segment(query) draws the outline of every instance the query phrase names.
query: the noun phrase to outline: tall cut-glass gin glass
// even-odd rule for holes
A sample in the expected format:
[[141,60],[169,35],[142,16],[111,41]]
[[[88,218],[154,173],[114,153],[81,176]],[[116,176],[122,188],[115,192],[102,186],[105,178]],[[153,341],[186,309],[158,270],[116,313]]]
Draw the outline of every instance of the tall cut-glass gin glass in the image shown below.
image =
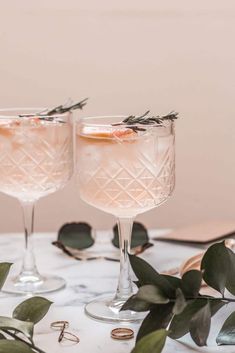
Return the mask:
[[94,318],[110,321],[134,321],[143,318],[142,314],[130,311],[119,311],[123,304],[133,293],[132,282],[130,276],[128,253],[130,249],[130,244],[133,220],[138,215],[154,208],[166,201],[173,191],[175,175],[174,140],[174,121],[165,121],[160,124],[146,125],[134,125],[130,128],[118,124],[124,117],[97,117],[95,118],[84,118],[79,121],[76,128],[77,140],[77,159],[78,181],[81,198],[90,205],[116,216],[118,225],[120,241],[120,275],[116,294],[112,297],[104,297],[93,301],[86,306],[86,313]]
[[72,116],[70,111],[60,115],[48,116],[35,116],[35,112],[42,110],[40,109],[11,109],[9,110],[0,110],[0,191],[16,198],[20,201],[23,210],[23,214],[25,233],[25,241],[26,247],[21,272],[17,277],[11,278],[7,281],[3,289],[7,292],[18,293],[43,293],[61,289],[65,284],[64,279],[57,276],[45,276],[40,274],[37,269],[33,249],[33,244],[32,240],[34,217],[34,205],[37,200],[64,187],[72,175],[73,169],[73,127]]

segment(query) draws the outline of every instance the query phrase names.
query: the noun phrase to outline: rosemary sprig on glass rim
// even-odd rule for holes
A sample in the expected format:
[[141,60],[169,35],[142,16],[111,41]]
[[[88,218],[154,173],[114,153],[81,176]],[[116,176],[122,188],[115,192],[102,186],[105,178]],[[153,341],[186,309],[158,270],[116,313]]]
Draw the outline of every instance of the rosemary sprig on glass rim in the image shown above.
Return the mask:
[[139,116],[131,115],[127,117],[121,122],[113,124],[111,125],[116,126],[124,125],[127,127],[131,129],[135,132],[140,131],[146,131],[146,129],[136,125],[150,125],[157,126],[162,125],[163,122],[169,120],[169,121],[173,121],[177,119],[178,117],[178,113],[173,111],[172,111],[166,115],[160,116],[153,116],[149,115],[150,111],[150,109],[143,114]]
[[53,121],[55,117],[55,115],[58,115],[63,114],[67,112],[79,109],[82,110],[83,108],[87,103],[88,98],[86,98],[81,101],[76,103],[74,103],[69,100],[69,101],[62,105],[57,106],[51,109],[45,109],[39,112],[37,112],[33,114],[22,114],[18,116],[20,117],[37,117],[41,120]]

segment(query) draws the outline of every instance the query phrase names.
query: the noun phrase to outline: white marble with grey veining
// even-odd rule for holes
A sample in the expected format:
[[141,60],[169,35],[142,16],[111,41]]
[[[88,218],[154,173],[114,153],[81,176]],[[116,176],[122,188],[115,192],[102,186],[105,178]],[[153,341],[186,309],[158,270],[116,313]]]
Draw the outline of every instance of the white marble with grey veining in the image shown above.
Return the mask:
[[[50,243],[56,238],[56,234],[48,233],[34,235],[35,251],[40,272],[60,275],[66,279],[67,285],[65,289],[45,296],[54,303],[46,317],[35,327],[35,343],[48,353],[99,353],[129,353],[134,345],[134,339],[127,341],[115,341],[110,338],[110,332],[113,328],[121,326],[118,324],[103,323],[88,318],[84,313],[84,304],[100,295],[107,293],[113,293],[116,287],[119,268],[119,263],[105,260],[77,261],[68,257]],[[155,246],[147,250],[143,257],[159,270],[166,270],[177,266],[186,258],[200,251],[202,247],[179,245],[159,241],[154,242]],[[196,347],[187,335],[178,342],[168,339],[163,353],[186,352],[235,352],[235,347],[216,347],[215,336],[221,326],[225,316],[235,308],[232,304],[216,316],[213,320],[212,328],[207,347],[201,348]],[[12,273],[17,272],[20,266],[22,251],[24,245],[23,236],[18,234],[0,234],[0,261],[9,261],[14,263]],[[58,334],[50,329],[50,323],[56,320],[66,320],[70,322],[70,330],[79,336],[81,343],[74,345],[68,342],[60,344],[56,341]],[[108,252],[116,256],[116,251],[110,242],[112,233],[99,231],[97,235],[97,242],[92,251],[99,253]],[[10,315],[14,307],[23,300],[23,296],[12,296],[2,293],[0,297],[1,303],[1,315]],[[164,233],[164,231],[151,231],[149,235],[153,236]],[[127,324],[137,332],[139,324]]]

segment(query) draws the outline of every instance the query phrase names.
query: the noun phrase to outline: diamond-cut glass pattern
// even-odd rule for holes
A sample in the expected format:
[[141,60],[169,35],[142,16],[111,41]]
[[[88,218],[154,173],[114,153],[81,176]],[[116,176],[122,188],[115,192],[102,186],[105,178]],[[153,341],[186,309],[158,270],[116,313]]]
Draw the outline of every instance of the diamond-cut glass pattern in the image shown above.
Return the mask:
[[73,166],[72,139],[72,130],[70,124],[57,122],[36,127],[27,126],[13,127],[9,128],[9,132],[8,136],[1,135],[1,130],[0,133],[0,191],[23,200],[35,200],[47,194],[51,193],[64,186],[72,174]]
[[79,180],[81,197],[87,202],[98,208],[110,213],[120,216],[135,216],[136,214],[144,212],[159,205],[167,199],[173,190],[174,186],[174,136],[170,135],[162,137],[158,137],[153,133],[130,141],[126,140],[106,143],[85,140],[81,138],[79,145],[78,158]]

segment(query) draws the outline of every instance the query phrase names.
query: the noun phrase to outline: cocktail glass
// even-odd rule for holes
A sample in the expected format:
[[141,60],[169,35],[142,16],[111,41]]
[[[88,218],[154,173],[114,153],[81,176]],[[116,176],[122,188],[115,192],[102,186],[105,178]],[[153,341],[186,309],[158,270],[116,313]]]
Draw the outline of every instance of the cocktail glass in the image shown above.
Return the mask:
[[23,211],[26,247],[21,272],[17,277],[11,278],[7,281],[3,289],[4,291],[12,293],[43,293],[57,290],[65,286],[65,280],[58,276],[53,276],[41,275],[38,271],[36,264],[33,248],[34,205],[37,200],[64,187],[72,175],[74,162],[73,159],[73,125],[71,112],[67,112],[63,114],[51,116],[34,116],[35,112],[41,111],[43,109],[10,109],[8,110],[0,110],[0,191],[16,198],[20,201]]
[[85,310],[87,314],[96,319],[111,321],[135,321],[143,318],[143,314],[130,311],[119,311],[123,304],[133,293],[128,254],[130,247],[131,234],[133,221],[136,216],[160,205],[168,199],[174,188],[175,173],[174,142],[174,121],[165,121],[161,124],[145,125],[134,125],[130,128],[115,125],[125,117],[96,117],[94,118],[84,118],[79,121],[76,128],[77,148],[77,177],[81,198],[89,204],[99,209],[116,216],[118,225],[120,242],[120,273],[117,290],[115,296],[99,298],[87,304]]

